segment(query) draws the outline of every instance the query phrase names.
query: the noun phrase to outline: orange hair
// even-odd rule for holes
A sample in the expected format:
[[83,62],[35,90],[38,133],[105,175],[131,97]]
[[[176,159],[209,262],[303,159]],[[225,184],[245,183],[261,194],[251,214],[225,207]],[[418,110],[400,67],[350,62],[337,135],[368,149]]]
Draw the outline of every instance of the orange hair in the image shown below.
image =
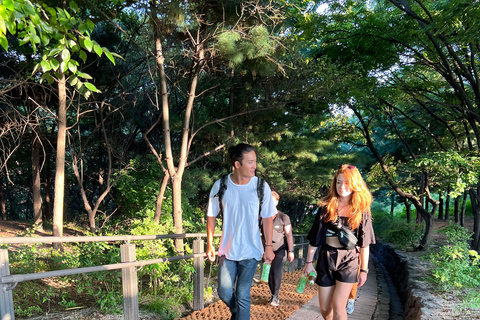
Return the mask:
[[319,206],[326,206],[327,211],[324,217],[324,222],[332,221],[336,221],[338,214],[337,212],[339,200],[339,196],[336,189],[337,178],[339,174],[343,174],[352,192],[349,205],[348,204],[347,212],[351,214],[348,221],[353,230],[358,227],[362,220],[362,214],[370,214],[370,206],[372,202],[372,196],[358,169],[354,165],[343,164],[338,169],[334,177],[328,194],[319,201]]

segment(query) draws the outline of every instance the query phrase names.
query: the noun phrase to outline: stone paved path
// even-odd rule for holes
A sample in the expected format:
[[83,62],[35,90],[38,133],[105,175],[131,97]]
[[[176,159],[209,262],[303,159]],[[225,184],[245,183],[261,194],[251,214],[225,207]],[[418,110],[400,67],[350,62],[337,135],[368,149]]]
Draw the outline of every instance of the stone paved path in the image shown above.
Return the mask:
[[[251,320],[299,320],[322,319],[319,309],[316,284],[312,286],[307,285],[304,294],[295,293],[295,288],[303,270],[298,270],[291,273],[285,272],[282,278],[282,283],[279,294],[280,304],[277,308],[269,305],[270,292],[267,284],[256,284],[252,286],[251,297],[252,297]],[[378,300],[378,294],[376,270],[372,262],[369,268],[370,270],[368,279],[365,285],[359,288],[354,313],[347,318],[350,320],[365,320],[372,319]],[[203,309],[192,313],[188,316],[180,319],[185,320],[229,320],[231,315],[225,304],[221,301],[217,301]]]

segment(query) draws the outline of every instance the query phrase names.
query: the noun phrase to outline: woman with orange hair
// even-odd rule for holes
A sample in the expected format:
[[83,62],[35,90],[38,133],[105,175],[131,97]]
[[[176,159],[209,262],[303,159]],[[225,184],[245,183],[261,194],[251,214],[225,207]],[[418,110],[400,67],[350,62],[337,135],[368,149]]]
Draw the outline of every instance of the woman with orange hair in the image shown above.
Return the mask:
[[[339,167],[334,177],[329,193],[320,200],[318,211],[311,229],[307,237],[309,241],[309,248],[304,272],[307,274],[314,270],[317,274],[318,294],[321,314],[325,320],[338,320],[347,319],[346,306],[350,291],[356,281],[359,287],[363,285],[367,279],[369,256],[369,245],[376,243],[372,224],[370,208],[372,201],[372,196],[358,169],[352,165],[343,164]],[[343,228],[352,231],[356,238],[356,246],[352,249],[347,249],[339,240],[339,230]],[[313,258],[318,246],[321,246],[315,269],[313,266]],[[360,272],[357,277],[357,272],[360,267]]]

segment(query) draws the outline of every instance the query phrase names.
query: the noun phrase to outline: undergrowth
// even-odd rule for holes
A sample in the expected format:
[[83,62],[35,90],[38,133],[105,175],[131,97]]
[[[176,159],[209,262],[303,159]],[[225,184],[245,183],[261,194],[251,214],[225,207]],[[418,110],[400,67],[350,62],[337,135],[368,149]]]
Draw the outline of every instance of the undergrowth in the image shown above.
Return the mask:
[[462,303],[459,307],[461,310],[476,309],[480,309],[480,255],[475,251],[470,249],[469,243],[472,233],[467,229],[458,225],[452,224],[438,231],[439,232],[445,233],[447,239],[446,244],[442,245],[439,249],[426,255],[424,259],[430,261],[434,267],[431,274],[430,279],[441,291],[446,292],[453,293],[459,296],[463,296]]

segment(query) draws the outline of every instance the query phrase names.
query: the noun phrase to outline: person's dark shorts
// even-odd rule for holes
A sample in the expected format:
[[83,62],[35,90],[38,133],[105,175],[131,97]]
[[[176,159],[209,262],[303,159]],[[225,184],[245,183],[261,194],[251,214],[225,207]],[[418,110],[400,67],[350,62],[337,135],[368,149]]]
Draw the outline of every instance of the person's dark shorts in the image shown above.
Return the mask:
[[357,282],[357,274],[359,266],[359,254],[356,249],[350,250],[333,248],[327,245],[322,245],[320,250],[316,268],[317,276],[316,282],[319,286],[326,287],[335,285],[336,281],[347,283],[353,283]]

